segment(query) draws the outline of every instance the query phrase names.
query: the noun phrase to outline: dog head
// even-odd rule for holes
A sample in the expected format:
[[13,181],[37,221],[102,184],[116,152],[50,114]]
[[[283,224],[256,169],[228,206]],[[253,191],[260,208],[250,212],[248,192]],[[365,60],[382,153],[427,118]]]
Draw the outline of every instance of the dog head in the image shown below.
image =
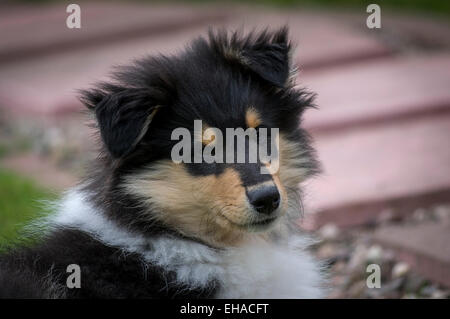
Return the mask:
[[[100,84],[97,88],[84,93],[83,101],[95,114],[104,147],[104,165],[108,167],[109,176],[101,173],[103,193],[108,193],[110,205],[119,205],[125,198],[131,198],[135,209],[128,221],[150,226],[155,222],[186,236],[217,246],[237,245],[249,237],[269,234],[283,225],[280,221],[299,210],[298,186],[305,179],[316,172],[317,166],[308,136],[300,127],[300,119],[303,111],[312,104],[312,94],[295,89],[291,76],[290,49],[286,28],[275,32],[250,33],[244,36],[238,33],[210,32],[208,39],[196,39],[181,55],[150,57],[137,61],[134,65],[119,69],[113,82]],[[265,150],[261,149],[262,140],[266,141]],[[243,133],[240,144],[237,132]],[[229,129],[234,130],[235,135],[227,134]],[[268,161],[267,156],[275,155]],[[259,150],[265,151],[266,157]]]

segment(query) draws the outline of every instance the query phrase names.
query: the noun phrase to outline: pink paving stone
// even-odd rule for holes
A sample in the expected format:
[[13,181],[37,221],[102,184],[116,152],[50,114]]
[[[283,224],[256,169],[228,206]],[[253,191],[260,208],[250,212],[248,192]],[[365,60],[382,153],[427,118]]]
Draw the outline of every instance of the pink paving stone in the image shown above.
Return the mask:
[[302,70],[321,68],[328,66],[380,57],[388,56],[391,52],[389,48],[372,36],[367,36],[359,26],[355,27],[349,23],[345,15],[331,13],[324,10],[314,11],[302,9],[286,10],[276,10],[269,8],[256,10],[253,8],[241,11],[241,15],[235,16],[235,20],[225,23],[231,28],[243,27],[248,30],[255,28],[260,29],[268,27],[273,29],[288,25],[290,32],[290,37],[295,49],[294,62],[299,64]]
[[216,5],[202,6],[129,4],[111,3],[106,5],[97,3],[81,3],[82,13],[82,30],[71,30],[65,27],[65,21],[68,15],[65,10],[65,4],[21,8],[3,9],[0,22],[0,59],[9,60],[25,56],[30,57],[39,53],[78,46],[82,43],[93,42],[92,44],[132,37],[136,38],[148,34],[195,24],[216,25],[228,19],[227,27],[234,28],[244,27],[248,29],[269,27],[274,28],[289,24],[294,42],[299,45],[298,58],[305,68],[315,67],[357,59],[373,57],[388,54],[389,50],[373,37],[366,36],[359,27],[350,26],[345,16],[330,14],[324,11],[319,12],[299,9],[292,11],[277,10],[273,8],[260,8],[229,5],[225,7]]
[[170,53],[180,49],[191,38],[205,31],[205,27],[195,27],[176,32],[168,38],[167,35],[153,36],[128,41],[126,45],[119,43],[112,43],[95,49],[85,48],[63,54],[44,56],[37,60],[26,60],[19,63],[12,63],[0,67],[0,106],[9,111],[25,114],[52,114],[67,111],[77,111],[82,110],[82,106],[76,97],[76,90],[89,87],[93,83],[99,80],[105,79],[112,70],[112,66],[129,63],[135,58],[149,54]]
[[[407,12],[400,12],[399,10],[389,11],[383,9],[382,18],[382,28],[378,30],[363,28],[360,30],[368,36],[375,36],[382,37],[384,41],[401,50],[428,49],[441,49],[450,48],[450,37],[448,36],[450,31],[450,25],[447,17],[442,16],[419,14],[412,15]],[[355,27],[365,25],[366,16],[352,12],[348,12],[345,17],[341,17]]]
[[[385,48],[376,41],[361,35],[344,24],[341,20],[331,17],[327,18],[313,12],[302,12],[291,13],[280,11],[257,11],[244,8],[227,21],[219,20],[199,26],[193,26],[161,35],[155,34],[137,39],[130,39],[123,43],[113,42],[96,47],[83,47],[60,54],[41,56],[37,59],[25,60],[19,63],[11,63],[0,66],[0,97],[3,102],[0,106],[9,110],[28,113],[52,114],[82,109],[75,96],[75,89],[89,86],[94,81],[105,77],[114,65],[126,63],[132,59],[148,53],[172,53],[179,49],[191,39],[206,32],[208,24],[233,28],[244,26],[248,29],[255,27],[262,28],[268,26],[274,28],[289,23],[294,41],[299,43],[299,58],[304,66],[309,64],[314,65],[322,61],[326,64],[337,57],[348,58],[348,54],[355,55],[365,55],[367,51],[386,52]],[[202,9],[194,7],[193,12],[203,12]]]
[[450,287],[450,225],[434,223],[427,223],[411,226],[389,226],[383,227],[377,230],[374,235],[374,239],[381,244],[395,250],[397,258],[411,265],[417,272],[430,279]]
[[450,200],[450,164],[448,143],[450,100],[448,85],[450,81],[450,54],[440,54],[421,57],[401,57],[333,68],[329,71],[307,72],[300,76],[300,84],[318,93],[317,103],[320,110],[311,110],[306,113],[304,124],[313,133],[325,168],[324,175],[312,183],[313,188],[310,192],[313,214],[304,221],[304,226],[314,228],[329,222],[345,226],[367,223],[375,219],[382,210],[395,207],[400,214],[410,212],[417,207]]
[[66,11],[67,4],[63,3],[43,6],[31,6],[27,8],[3,8],[3,12],[0,16],[0,63],[12,61],[22,58],[35,58],[45,53],[49,53],[76,48],[82,46],[98,46],[104,43],[121,40],[126,41],[131,39],[174,30],[188,26],[223,20],[231,11],[224,11],[209,7],[195,10],[192,6],[174,5],[149,5],[141,3],[126,4],[122,3],[95,3],[81,2],[81,29],[69,29],[66,25],[66,20],[69,15]]
[[450,54],[445,53],[414,57],[400,56],[393,58],[334,68],[328,71],[308,72],[299,76],[300,85],[305,86],[318,94],[316,102],[320,111],[308,112],[305,118],[305,126],[315,131],[332,130],[353,126],[362,126],[405,117],[428,113],[445,112],[450,111]]
[[302,225],[307,228],[316,228],[327,223],[334,223],[340,226],[351,226],[367,223],[375,220],[383,210],[392,209],[398,214],[412,213],[415,208],[427,206],[433,203],[450,202],[450,144],[448,140],[450,129],[450,115],[440,116],[419,117],[415,119],[388,123],[368,128],[358,128],[339,131],[328,134],[316,134],[316,145],[319,157],[323,164],[324,174],[307,184],[307,206],[310,213]]

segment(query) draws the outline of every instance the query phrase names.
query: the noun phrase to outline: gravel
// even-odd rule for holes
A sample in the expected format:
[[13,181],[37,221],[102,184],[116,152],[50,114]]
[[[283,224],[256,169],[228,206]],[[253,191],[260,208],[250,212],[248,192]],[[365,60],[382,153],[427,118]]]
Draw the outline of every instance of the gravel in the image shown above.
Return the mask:
[[[378,222],[374,225],[357,227],[345,230],[340,229],[332,224],[325,225],[314,233],[320,241],[313,247],[314,254],[326,263],[331,279],[331,291],[329,298],[450,298],[450,287],[444,287],[421,276],[413,271],[408,264],[396,260],[394,252],[374,243],[370,236],[376,228],[389,224],[404,225],[422,223],[430,220],[445,223],[450,222],[450,205],[440,205],[425,209],[418,209],[408,216],[402,219],[394,218],[392,212],[386,211],[381,213]],[[371,264],[380,265],[381,279],[381,288],[369,288],[366,281],[373,271],[367,273],[367,267]]]

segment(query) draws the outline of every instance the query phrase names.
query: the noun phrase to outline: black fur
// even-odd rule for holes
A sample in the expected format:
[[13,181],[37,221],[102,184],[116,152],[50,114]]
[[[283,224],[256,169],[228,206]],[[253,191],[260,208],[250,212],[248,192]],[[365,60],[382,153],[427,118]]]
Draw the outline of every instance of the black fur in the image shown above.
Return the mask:
[[[120,191],[122,177],[157,160],[170,158],[171,149],[176,142],[171,140],[171,132],[179,126],[193,130],[193,120],[202,119],[211,126],[224,130],[228,127],[245,127],[245,110],[251,104],[262,114],[265,127],[276,127],[289,138],[302,144],[308,163],[303,165],[313,174],[318,169],[308,136],[299,126],[300,117],[304,110],[312,105],[313,96],[308,92],[293,89],[289,82],[289,45],[286,28],[273,33],[265,31],[244,36],[235,33],[230,35],[225,32],[209,33],[209,39],[198,38],[181,55],[149,57],[137,61],[131,66],[121,68],[114,74],[112,82],[98,84],[96,89],[83,92],[82,100],[95,115],[102,142],[99,158],[91,167],[83,188],[91,194],[90,201],[120,226],[150,237],[163,233],[183,237],[166,225],[151,222],[142,214],[143,205],[140,199]],[[31,247],[14,249],[0,256],[0,297],[59,298],[117,298],[210,297],[217,290],[214,281],[204,290],[192,290],[177,286],[170,280],[174,275],[151,265],[146,268],[138,255],[124,254],[119,249],[107,246],[86,234],[76,230],[61,229],[52,232],[38,244]],[[70,263],[80,264],[83,273],[81,289],[68,289],[64,283],[67,277],[66,268]],[[194,175],[220,174],[229,164],[201,164],[188,164],[189,172]],[[246,167],[235,165],[245,183],[252,183],[253,173]],[[148,127],[144,124],[155,109],[159,109]]]
[[[61,229],[44,238],[42,243],[32,248],[21,248],[0,257],[0,298],[187,298],[210,297],[214,291],[214,283],[204,289],[190,289],[174,284],[174,275],[166,272],[161,268],[145,264],[139,255],[126,253],[116,248],[106,246],[90,236],[77,230]],[[70,264],[81,265],[81,288],[67,288],[66,281],[71,272],[65,271]]]
[[[112,153],[107,143],[117,135],[126,136],[129,125],[125,119],[116,126],[114,136],[104,136],[110,134],[109,126],[102,126],[102,119],[98,118],[100,132],[106,148],[101,151],[102,155],[89,174],[87,189],[93,194],[92,199],[99,207],[104,208],[111,218],[127,227],[149,234],[162,231],[169,231],[162,225],[153,224],[150,228],[147,220],[140,220],[141,210],[136,203],[141,200],[120,192],[121,177],[150,163],[162,159],[170,159],[171,150],[177,141],[171,141],[171,132],[178,127],[184,127],[193,131],[193,123],[195,119],[201,119],[210,125],[224,131],[228,127],[245,127],[245,110],[250,105],[254,105],[263,116],[265,127],[276,127],[289,138],[302,144],[305,156],[310,160],[304,165],[313,176],[317,171],[317,164],[308,134],[299,127],[300,118],[305,109],[313,106],[313,95],[307,91],[294,89],[288,82],[289,54],[290,45],[287,39],[287,29],[282,29],[274,33],[265,31],[242,36],[237,32],[230,35],[225,32],[209,33],[209,40],[202,38],[195,40],[181,55],[168,57],[164,56],[150,57],[135,61],[134,65],[119,68],[113,75],[114,82],[100,84],[97,89],[83,92],[83,100],[89,109],[96,110],[99,105],[111,96],[122,95],[131,89],[138,90],[143,94],[138,98],[154,102],[152,107],[159,106],[159,109],[141,140],[130,153],[117,158],[118,152]],[[220,174],[228,165],[240,171],[242,179],[252,181],[251,165],[191,163],[187,165],[190,172],[194,175]],[[125,138],[121,148],[132,147],[137,133],[132,133],[127,144]],[[250,68],[248,62],[252,53],[252,58],[262,63],[258,67]],[[245,59],[239,59],[239,52],[243,52]],[[264,74],[261,68],[264,63],[267,67]],[[141,125],[132,129],[141,131]],[[143,124],[141,121],[132,125]]]
[[95,112],[103,141],[113,157],[118,158],[127,155],[132,149],[133,145],[139,142],[139,136],[143,134],[145,129],[145,123],[154,110],[159,101],[157,99],[159,91],[149,88],[128,88],[106,96],[95,106]]

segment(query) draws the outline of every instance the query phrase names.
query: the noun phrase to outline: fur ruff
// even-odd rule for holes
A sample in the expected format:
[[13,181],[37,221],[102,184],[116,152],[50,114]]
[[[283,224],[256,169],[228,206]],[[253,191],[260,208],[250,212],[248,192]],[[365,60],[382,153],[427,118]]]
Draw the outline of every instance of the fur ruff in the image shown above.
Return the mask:
[[217,298],[319,298],[324,297],[324,283],[320,265],[304,251],[311,244],[311,240],[300,235],[294,235],[286,241],[279,243],[272,243],[261,240],[255,240],[240,247],[221,249],[213,248],[198,242],[169,235],[160,235],[155,238],[148,238],[121,227],[112,221],[107,219],[101,212],[88,203],[86,194],[78,190],[73,190],[68,193],[62,201],[58,213],[49,219],[49,224],[56,228],[60,227],[76,229],[87,233],[108,246],[121,249],[125,253],[139,254],[147,263],[158,266],[175,273],[177,284],[191,288],[203,288],[213,281],[217,282],[220,287],[216,295]]

